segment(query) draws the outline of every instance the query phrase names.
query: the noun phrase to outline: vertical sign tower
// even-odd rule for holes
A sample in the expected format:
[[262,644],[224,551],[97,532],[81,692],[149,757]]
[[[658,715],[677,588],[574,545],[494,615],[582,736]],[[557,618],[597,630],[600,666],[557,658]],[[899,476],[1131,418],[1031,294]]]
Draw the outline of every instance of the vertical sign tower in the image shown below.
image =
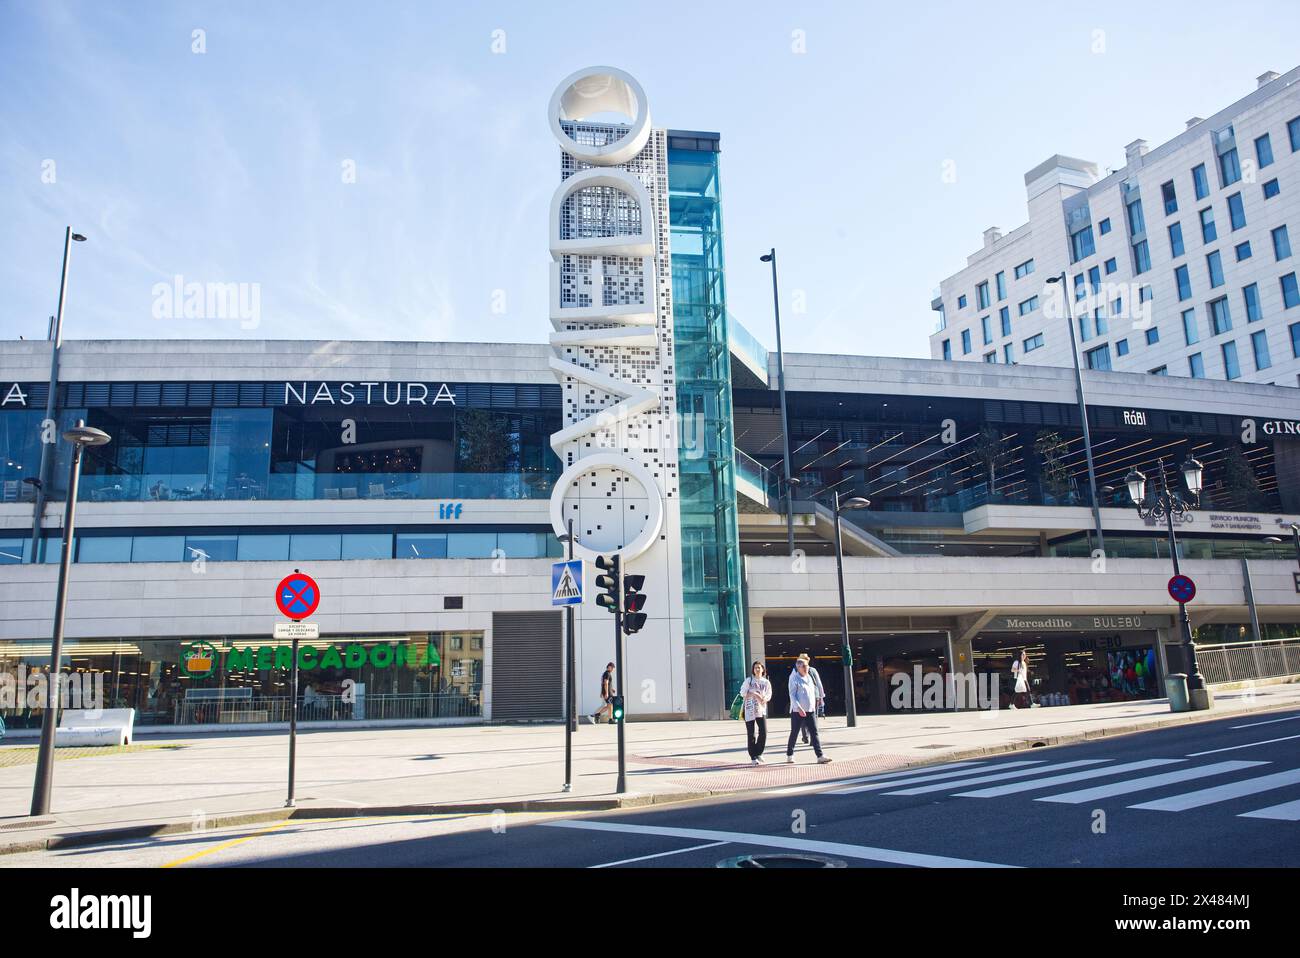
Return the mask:
[[[573,74],[561,82],[550,100],[549,123],[561,150],[561,180],[550,207],[552,368],[562,386],[563,426],[550,441],[564,468],[551,497],[550,521],[559,536],[572,518],[580,556],[620,554],[625,572],[645,574],[648,622],[640,632],[627,640],[626,675],[616,677],[630,715],[683,715],[686,711],[685,653],[682,620],[681,559],[666,132],[652,127],[647,99],[635,78],[612,67],[592,67]],[[594,606],[581,606],[586,621],[577,658],[582,709],[594,711],[597,686],[592,680],[615,655],[606,612]]]

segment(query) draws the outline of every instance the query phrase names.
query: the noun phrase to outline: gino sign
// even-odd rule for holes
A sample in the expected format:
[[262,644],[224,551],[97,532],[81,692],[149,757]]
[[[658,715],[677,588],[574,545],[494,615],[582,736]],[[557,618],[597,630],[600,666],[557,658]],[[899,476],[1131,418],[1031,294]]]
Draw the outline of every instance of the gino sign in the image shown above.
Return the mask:
[[[300,645],[298,653],[299,670],[336,669],[357,670],[369,666],[376,669],[433,667],[442,665],[436,646],[430,643],[415,645],[396,643],[366,646],[356,642],[342,647],[330,645],[322,649],[309,645]],[[266,646],[232,649],[226,653],[225,671],[263,671],[291,668],[293,663],[291,646]],[[219,653],[209,642],[195,641],[181,655],[182,668],[189,675],[197,678],[209,676],[216,666]]]

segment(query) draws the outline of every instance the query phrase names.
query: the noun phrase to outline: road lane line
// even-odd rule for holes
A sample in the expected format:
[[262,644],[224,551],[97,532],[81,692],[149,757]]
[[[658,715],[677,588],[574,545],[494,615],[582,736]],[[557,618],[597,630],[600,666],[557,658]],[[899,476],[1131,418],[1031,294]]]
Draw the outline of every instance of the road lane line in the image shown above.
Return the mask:
[[828,794],[839,795],[848,795],[938,780],[959,778],[973,774],[991,772],[995,769],[1005,769],[1044,764],[1045,760],[1020,760],[1001,764],[997,766],[986,766],[982,768],[971,768],[934,774],[923,774],[920,770],[909,777],[832,791]]
[[1061,763],[1035,768],[981,775],[971,778],[967,778],[885,792],[886,795],[895,795],[912,796],[991,782],[1037,775],[1058,770],[1103,764],[1112,760],[1106,759],[1090,759]]
[[970,768],[987,764],[987,760],[976,760],[937,765],[919,766],[883,773],[879,773],[867,776],[806,784],[765,790],[763,794],[774,795],[791,795],[831,788],[841,788],[857,784],[931,773],[949,769]]
[[1150,759],[1101,768],[1053,776],[1046,778],[1014,783],[966,792],[956,793],[955,797],[993,798],[1078,781],[1108,776],[1186,761],[1185,759]]
[[1229,747],[1193,753],[1189,753],[1188,757],[1198,757],[1204,755],[1214,754],[1226,751],[1234,750],[1296,739],[1300,739],[1300,735],[1295,735],[1276,739],[1250,743]]
[[266,834],[293,824],[303,824],[305,820],[297,819],[290,819],[239,838],[228,841],[216,846],[164,864],[161,868],[172,868],[187,864],[198,859],[239,845]]
[[610,867],[664,857],[676,855],[698,850],[721,846],[729,844],[723,840],[670,851],[663,852],[589,866],[594,869]]
[[1247,729],[1280,722],[1300,720],[1300,715],[1296,715],[1286,717],[1243,725],[1231,726],[1230,729]]
[[798,852],[822,854],[919,867],[1013,868],[1017,866],[824,841],[808,840],[761,834],[656,826],[633,825],[609,822],[572,820],[539,823],[541,827],[556,827],[725,842],[735,844],[777,848]]
[[1226,761],[1210,765],[1186,769],[1109,784],[1035,799],[1041,802],[1076,804],[1159,787],[1184,781],[1211,776],[1267,764],[1267,762],[1247,761]]
[[1170,811],[1179,811],[1233,799],[1295,784],[1300,783],[1300,768],[1260,777],[1199,790],[1131,806],[1129,808]]
[[1286,821],[1300,821],[1300,800],[1296,800],[1241,814],[1236,817]]

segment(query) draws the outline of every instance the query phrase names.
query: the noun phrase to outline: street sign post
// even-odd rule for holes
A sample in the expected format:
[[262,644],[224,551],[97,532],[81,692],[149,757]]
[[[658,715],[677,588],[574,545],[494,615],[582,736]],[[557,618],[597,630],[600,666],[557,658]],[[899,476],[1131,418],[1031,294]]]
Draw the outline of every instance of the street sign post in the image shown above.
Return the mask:
[[282,614],[296,622],[308,617],[315,612],[320,603],[321,595],[318,585],[312,577],[295,571],[292,575],[284,577],[277,586],[275,597],[276,604]]
[[583,559],[573,559],[574,545],[572,520],[568,522],[568,560],[553,563],[552,574],[552,605],[565,607],[566,622],[565,771],[564,792],[570,791],[572,782],[572,735],[576,730],[576,669],[574,658],[576,652],[574,607],[581,604],[583,600],[584,566]]
[[552,607],[580,605],[583,601],[583,591],[584,571],[582,559],[572,559],[553,563],[552,568]]
[[289,623],[275,623],[273,638],[280,640],[312,640],[319,639],[319,625],[314,623],[287,622]]
[[1170,578],[1168,585],[1168,593],[1177,603],[1184,604],[1191,601],[1196,596],[1196,587],[1192,579],[1185,575],[1179,574]]
[[302,638],[319,638],[319,627],[315,624],[305,624],[300,621],[315,612],[321,601],[320,588],[312,577],[295,570],[293,574],[286,576],[278,583],[274,596],[275,603],[280,612],[294,621],[290,623],[276,623],[273,634],[275,638],[289,638],[291,642],[290,729],[287,807],[294,807],[296,752],[296,724],[298,709],[299,643]]

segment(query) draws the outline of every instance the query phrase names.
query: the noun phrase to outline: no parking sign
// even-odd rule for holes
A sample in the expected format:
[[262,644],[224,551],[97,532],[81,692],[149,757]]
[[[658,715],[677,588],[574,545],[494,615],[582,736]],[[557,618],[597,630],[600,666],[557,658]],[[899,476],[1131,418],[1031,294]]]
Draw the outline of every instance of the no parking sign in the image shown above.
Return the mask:
[[302,620],[313,614],[319,605],[321,597],[319,587],[313,578],[305,574],[295,572],[281,580],[276,590],[275,599],[278,609],[287,617],[294,620]]

